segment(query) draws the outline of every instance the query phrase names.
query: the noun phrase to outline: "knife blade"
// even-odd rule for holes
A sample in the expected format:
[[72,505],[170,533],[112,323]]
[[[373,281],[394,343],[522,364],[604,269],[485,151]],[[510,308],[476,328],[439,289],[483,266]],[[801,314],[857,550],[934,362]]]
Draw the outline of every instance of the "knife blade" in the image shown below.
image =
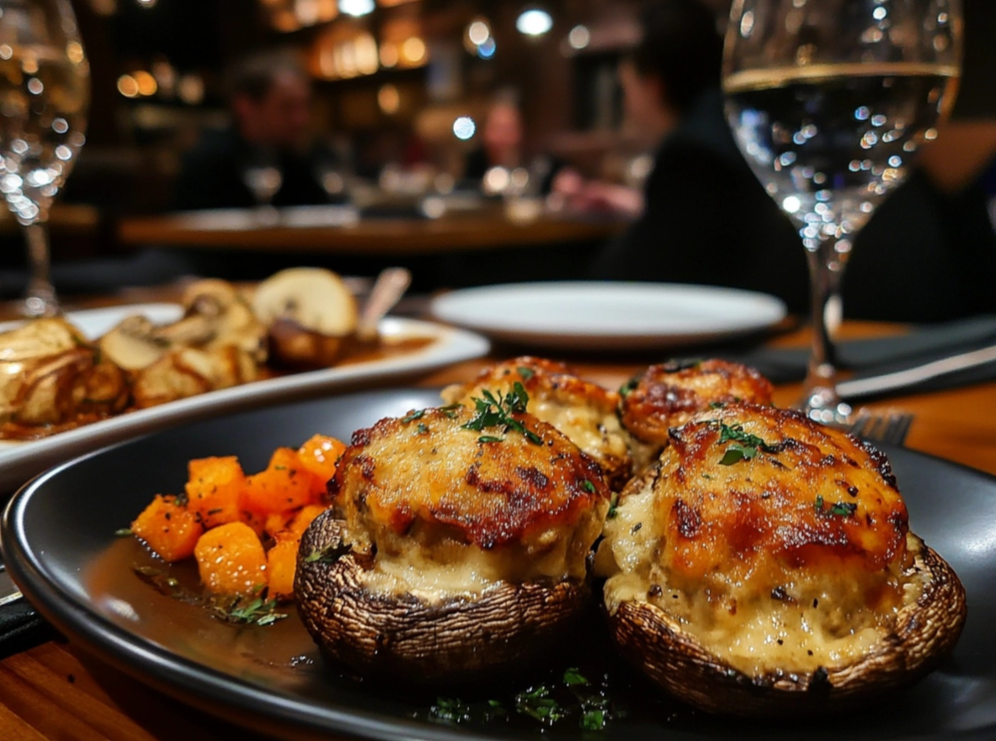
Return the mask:
[[837,383],[837,390],[842,398],[851,399],[874,395],[911,386],[956,372],[960,372],[996,361],[996,345],[951,356],[890,373],[846,380]]

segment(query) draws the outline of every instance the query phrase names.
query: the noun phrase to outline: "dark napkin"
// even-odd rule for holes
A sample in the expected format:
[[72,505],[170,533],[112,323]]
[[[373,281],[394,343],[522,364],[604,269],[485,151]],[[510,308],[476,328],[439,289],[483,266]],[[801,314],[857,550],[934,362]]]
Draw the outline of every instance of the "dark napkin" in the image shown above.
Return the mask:
[[[21,599],[0,606],[0,660],[40,644],[54,637],[56,632],[25,599]],[[0,597],[6,596],[13,585],[0,562]]]
[[[838,344],[838,365],[840,369],[854,371],[852,378],[863,378],[913,367],[961,353],[996,345],[996,316],[980,316],[967,319],[915,327],[906,334],[882,338],[844,341]],[[736,350],[717,352],[718,357],[752,366],[775,383],[800,382],[805,376],[810,348],[779,348],[761,347],[742,351]],[[978,367],[950,374],[903,389],[923,391],[971,384],[996,379],[996,363],[988,363]]]

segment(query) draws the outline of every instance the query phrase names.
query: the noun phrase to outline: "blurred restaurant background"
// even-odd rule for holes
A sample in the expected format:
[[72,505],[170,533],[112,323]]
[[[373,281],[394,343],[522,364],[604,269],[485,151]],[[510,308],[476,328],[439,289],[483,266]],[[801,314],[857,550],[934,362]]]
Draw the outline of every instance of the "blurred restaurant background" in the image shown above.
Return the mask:
[[[196,145],[205,130],[226,127],[225,72],[235,61],[262,50],[280,50],[299,55],[312,81],[314,132],[345,165],[355,198],[381,219],[433,220],[467,187],[481,189],[462,182],[469,160],[479,148],[489,109],[499,98],[513,101],[521,113],[521,161],[542,157],[568,166],[585,176],[640,189],[653,164],[653,146],[626,124],[617,72],[620,58],[640,37],[638,0],[544,0],[540,2],[484,2],[480,0],[72,0],[91,67],[92,93],[86,142],[58,200],[51,226],[57,288],[67,293],[107,290],[113,281],[160,282],[186,270],[179,261],[118,276],[85,265],[127,260],[157,244],[147,235],[122,239],[122,224],[130,219],[168,213],[176,208],[176,186],[184,155]],[[229,272],[232,279],[256,279],[285,264],[321,264],[344,273],[371,274],[391,262],[410,262],[421,289],[504,280],[583,277],[588,258],[628,224],[626,213],[588,213],[584,219],[593,229],[544,237],[543,259],[503,249],[493,234],[494,249],[460,261],[459,249],[448,250],[446,263],[380,247],[376,256],[318,249],[256,250],[249,261],[228,250],[206,262],[207,250],[170,250],[170,254],[190,260],[191,272]],[[996,116],[992,79],[996,66],[992,1],[966,2],[968,57],[956,117],[990,121]],[[21,233],[6,213],[0,293],[11,299],[24,290],[17,277],[24,264]],[[505,205],[501,217],[514,222],[533,219],[530,203]],[[708,0],[721,30],[729,10],[729,0]],[[424,197],[435,193],[451,198],[441,208]]]

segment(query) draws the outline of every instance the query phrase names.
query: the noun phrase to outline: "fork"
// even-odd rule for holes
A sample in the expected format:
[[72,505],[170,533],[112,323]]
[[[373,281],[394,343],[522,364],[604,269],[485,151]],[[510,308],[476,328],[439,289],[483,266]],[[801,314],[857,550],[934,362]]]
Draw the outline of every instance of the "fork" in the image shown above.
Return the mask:
[[874,413],[866,409],[861,409],[848,429],[850,432],[870,442],[887,444],[894,446],[902,446],[908,434],[914,418],[913,414],[907,412],[889,411],[882,413]]

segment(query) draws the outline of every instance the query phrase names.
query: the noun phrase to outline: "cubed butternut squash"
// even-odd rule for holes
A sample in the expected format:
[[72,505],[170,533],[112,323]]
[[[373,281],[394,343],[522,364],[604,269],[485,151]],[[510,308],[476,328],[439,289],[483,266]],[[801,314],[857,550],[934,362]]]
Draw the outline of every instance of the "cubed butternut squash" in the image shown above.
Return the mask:
[[156,495],[152,501],[130,526],[134,535],[146,543],[149,548],[165,561],[172,562],[191,556],[194,552],[195,546],[204,529],[195,514],[176,502],[176,497]]
[[294,580],[299,542],[297,538],[278,541],[267,553],[267,559],[268,597],[283,600],[293,599],[294,593]]
[[238,506],[242,510],[261,515],[264,522],[267,515],[298,508],[311,502],[313,477],[311,473],[302,466],[295,450],[288,448],[278,448],[274,453],[267,468],[261,472],[247,477]]
[[194,552],[201,580],[207,589],[216,594],[248,596],[254,594],[267,583],[266,567],[267,559],[260,539],[252,528],[241,522],[231,522],[207,531],[198,539]]
[[188,501],[188,509],[199,517],[205,528],[209,529],[219,525],[239,520],[239,498],[246,484],[246,478],[237,458],[233,456],[193,459],[188,463],[189,478],[185,488]]

